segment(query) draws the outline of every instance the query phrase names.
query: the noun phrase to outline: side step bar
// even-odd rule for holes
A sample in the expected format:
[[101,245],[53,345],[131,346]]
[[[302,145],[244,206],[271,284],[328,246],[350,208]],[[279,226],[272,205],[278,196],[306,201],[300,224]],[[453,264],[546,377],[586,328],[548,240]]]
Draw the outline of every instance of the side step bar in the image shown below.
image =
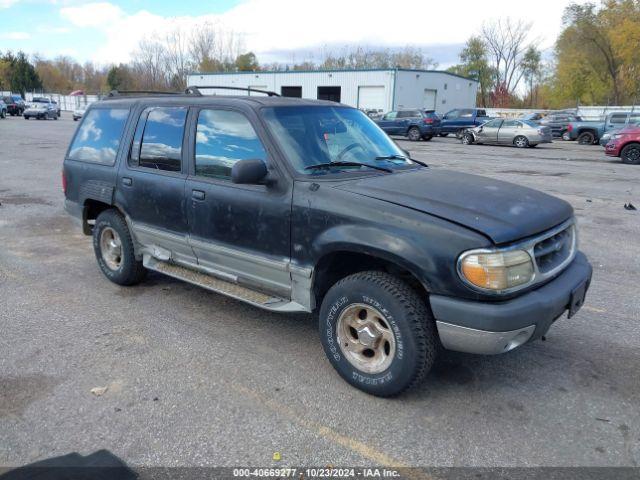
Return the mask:
[[295,302],[282,298],[269,295],[208,274],[200,271],[159,260],[149,255],[143,254],[143,264],[146,268],[201,287],[207,289],[270,311],[287,312],[305,312],[304,307]]

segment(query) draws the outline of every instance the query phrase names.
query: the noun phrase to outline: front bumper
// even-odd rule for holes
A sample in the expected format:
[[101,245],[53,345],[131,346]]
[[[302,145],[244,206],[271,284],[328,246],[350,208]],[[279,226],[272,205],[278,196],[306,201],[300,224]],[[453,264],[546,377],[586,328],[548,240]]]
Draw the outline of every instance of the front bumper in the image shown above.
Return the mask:
[[478,302],[437,295],[430,295],[431,308],[434,315],[441,342],[445,349],[478,354],[497,354],[509,351],[527,342],[541,337],[547,332],[552,323],[562,315],[569,308],[572,292],[584,282],[591,282],[592,268],[584,254],[578,252],[573,262],[557,277],[541,287],[513,299],[501,302]]
[[605,145],[605,154],[609,156],[613,156],[616,157],[620,156],[620,149],[618,143],[614,141],[611,141]]

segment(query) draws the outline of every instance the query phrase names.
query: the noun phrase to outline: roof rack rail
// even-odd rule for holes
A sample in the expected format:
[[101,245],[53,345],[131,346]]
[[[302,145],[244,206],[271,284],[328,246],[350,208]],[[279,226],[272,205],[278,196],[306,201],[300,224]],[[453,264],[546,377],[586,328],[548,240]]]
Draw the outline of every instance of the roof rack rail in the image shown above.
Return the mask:
[[196,95],[201,96],[203,95],[200,89],[212,89],[235,90],[245,91],[249,93],[253,92],[262,93],[270,96],[274,96],[278,97],[281,96],[277,93],[272,91],[257,89],[250,87],[243,87],[221,86],[188,86],[185,91],[186,94]]
[[111,98],[120,96],[125,95],[177,95],[182,94],[179,92],[158,91],[146,90],[121,90],[123,91],[116,90],[112,90],[108,93],[107,97]]

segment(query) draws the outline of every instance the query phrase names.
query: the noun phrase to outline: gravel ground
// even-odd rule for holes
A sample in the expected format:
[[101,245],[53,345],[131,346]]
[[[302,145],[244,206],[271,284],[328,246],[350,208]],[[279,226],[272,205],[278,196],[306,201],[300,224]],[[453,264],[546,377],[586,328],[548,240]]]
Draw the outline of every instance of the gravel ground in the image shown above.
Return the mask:
[[[640,212],[622,208],[628,201],[640,208],[640,167],[628,166],[605,157],[600,146],[587,147],[560,141],[523,151],[508,147],[464,146],[451,137],[416,143],[399,142],[433,167],[476,173],[544,190],[572,202],[579,221],[581,246],[594,265],[594,279],[585,306],[575,318],[558,320],[545,341],[532,343],[505,355],[489,357],[444,353],[422,387],[393,401],[371,397],[343,383],[325,359],[314,322],[309,315],[274,315],[155,273],[141,286],[125,288],[109,283],[96,266],[90,240],[63,211],[60,178],[62,157],[76,125],[67,113],[58,121],[0,120],[0,302],[0,465],[15,466],[76,451],[84,455],[105,448],[133,466],[338,465],[486,466],[637,466],[640,461],[640,302],[636,291],[640,280]],[[90,389],[107,386],[105,394],[96,397]],[[273,461],[273,452],[281,452],[282,461]]]

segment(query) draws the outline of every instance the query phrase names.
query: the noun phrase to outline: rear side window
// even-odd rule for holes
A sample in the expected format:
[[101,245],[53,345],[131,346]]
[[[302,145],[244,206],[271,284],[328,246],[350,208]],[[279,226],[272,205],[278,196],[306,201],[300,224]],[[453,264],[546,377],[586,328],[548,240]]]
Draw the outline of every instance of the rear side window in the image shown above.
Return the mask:
[[84,118],[75,137],[69,152],[69,159],[109,165],[114,165],[122,134],[129,114],[129,109],[101,109],[92,109]]
[[195,154],[195,173],[199,176],[227,179],[231,177],[231,171],[233,164],[239,160],[248,159],[255,159],[266,160],[266,152],[251,123],[242,113],[232,111],[207,109],[200,111],[197,124]]
[[627,114],[613,114],[610,119],[610,123],[615,124],[622,124],[626,123],[627,118]]
[[[486,111],[484,110],[477,110],[477,116],[487,116]],[[472,111],[471,113],[473,113]]]
[[[135,136],[131,156],[132,164],[142,167],[165,171],[181,172],[182,146],[187,109],[182,107],[160,107],[143,112]],[[143,121],[146,115],[146,122]]]

